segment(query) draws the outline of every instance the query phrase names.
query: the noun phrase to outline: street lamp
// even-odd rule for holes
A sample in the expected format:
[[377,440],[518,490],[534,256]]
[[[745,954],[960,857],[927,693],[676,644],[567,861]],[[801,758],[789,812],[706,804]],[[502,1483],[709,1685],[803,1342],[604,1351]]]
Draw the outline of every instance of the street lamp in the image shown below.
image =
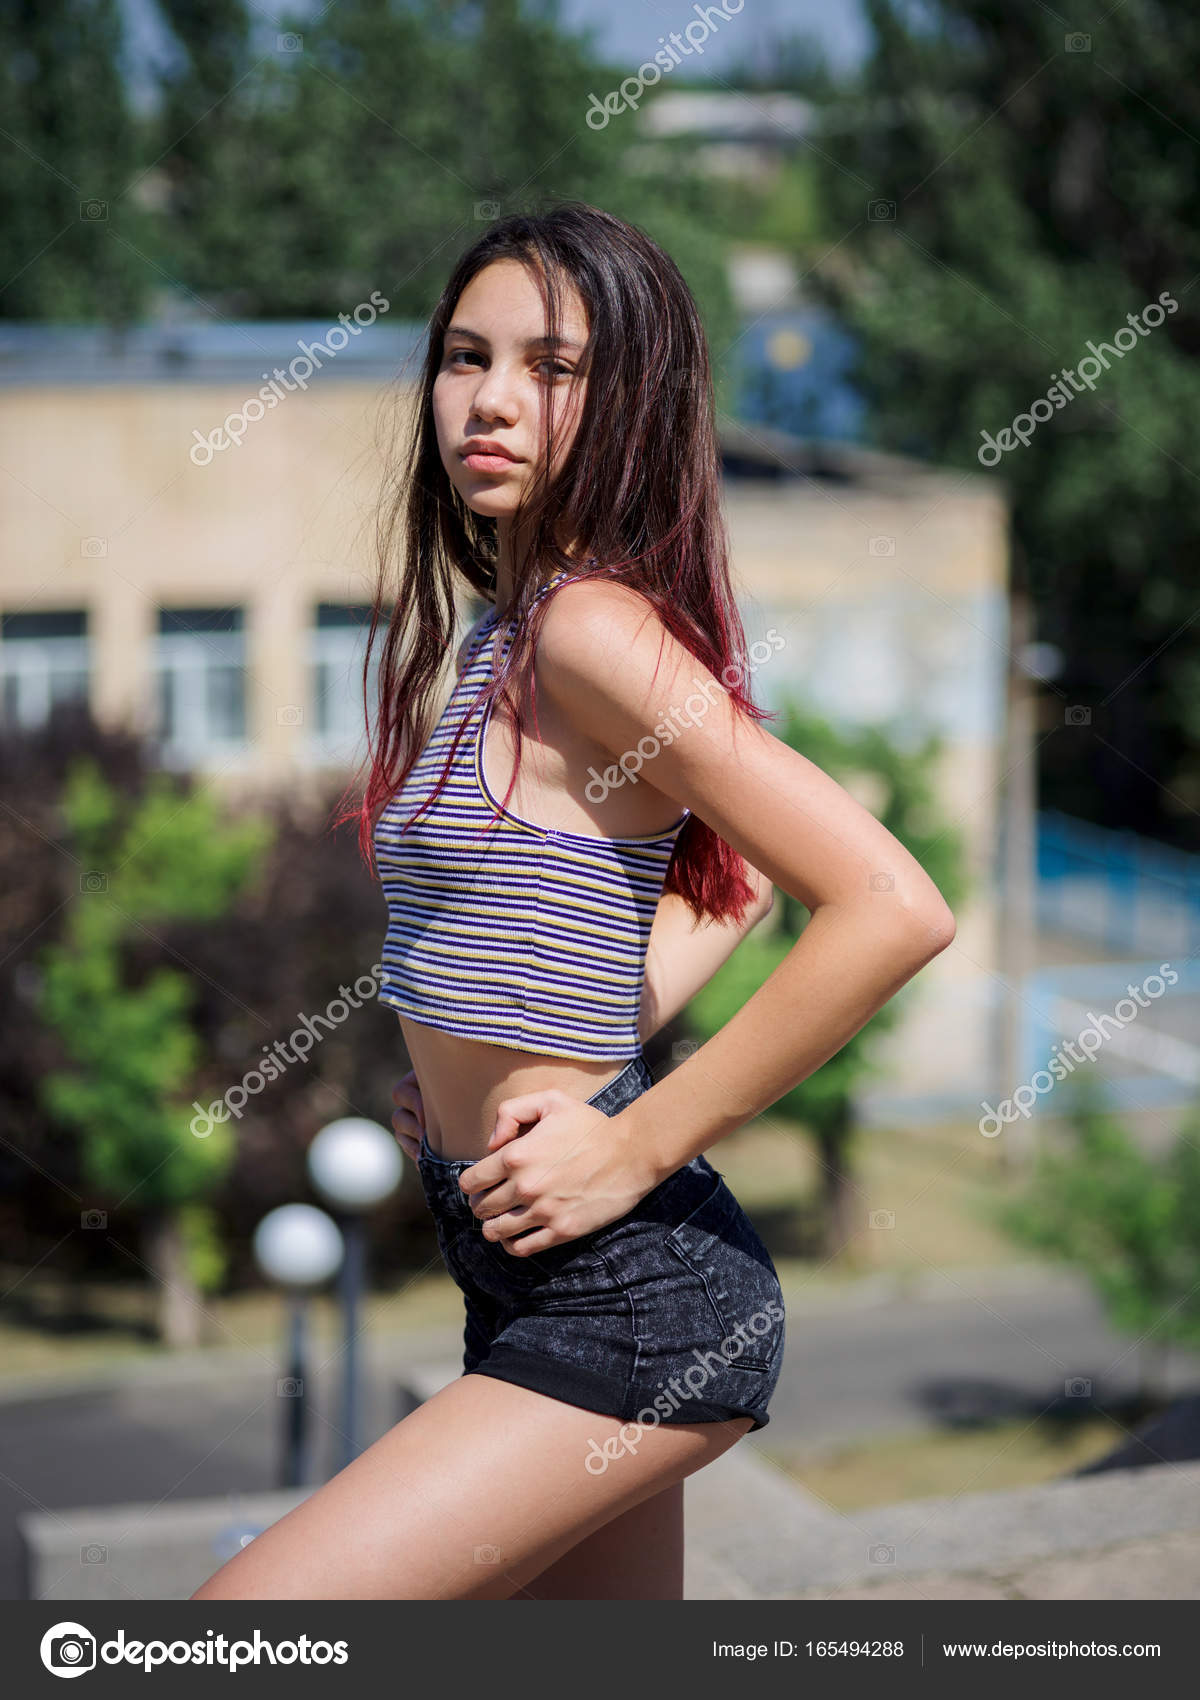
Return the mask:
[[281,1469],[281,1487],[302,1486],[309,1478],[306,1439],[305,1319],[309,1292],[326,1282],[344,1260],[343,1236],[329,1215],[314,1206],[296,1202],[272,1210],[259,1223],[253,1235],[253,1253],[261,1271],[286,1292],[289,1315],[288,1373],[278,1384],[277,1391],[284,1400],[284,1439]]
[[379,1124],[364,1118],[350,1117],[334,1121],[321,1130],[308,1147],[307,1165],[314,1188],[332,1204],[345,1244],[340,1283],[345,1333],[343,1377],[343,1466],[358,1456],[359,1393],[357,1312],[365,1283],[365,1215],[398,1187],[404,1162],[395,1136]]

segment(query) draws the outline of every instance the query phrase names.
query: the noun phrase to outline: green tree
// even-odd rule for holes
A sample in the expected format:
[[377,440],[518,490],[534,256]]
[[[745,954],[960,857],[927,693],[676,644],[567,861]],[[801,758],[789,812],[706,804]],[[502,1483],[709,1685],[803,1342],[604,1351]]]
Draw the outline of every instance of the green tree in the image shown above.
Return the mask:
[[[842,730],[792,701],[782,709],[773,733],[851,791],[922,865],[953,909],[966,891],[961,840],[956,830],[938,822],[931,775],[941,747],[931,735],[915,750],[879,725]],[[864,1081],[880,1067],[872,1054],[877,1038],[894,1024],[907,998],[920,989],[909,985],[890,1001],[826,1063],[777,1102],[771,1113],[802,1125],[815,1139],[820,1162],[824,1250],[829,1257],[843,1252],[855,1240],[858,1215],[853,1204],[851,1174],[854,1098]],[[810,913],[796,898],[777,888],[771,922],[754,929],[683,1013],[682,1021],[695,1039],[705,1040],[725,1024],[780,964],[805,927]]]
[[1167,1398],[1165,1372],[1171,1344],[1194,1348],[1200,1343],[1200,1105],[1189,1111],[1165,1160],[1150,1157],[1103,1104],[1097,1085],[1076,1078],[1071,1084],[1063,1137],[1043,1141],[1026,1191],[991,1206],[996,1221],[1016,1238],[1035,1249],[1078,1266],[1089,1279],[1113,1327],[1138,1339],[1142,1399],[1148,1408]]
[[135,178],[139,139],[121,71],[122,35],[118,0],[0,0],[0,151],[0,317],[130,323],[144,306],[153,278],[136,251],[145,239],[145,213],[127,191]]
[[188,289],[244,317],[328,316],[383,291],[393,317],[420,317],[429,311],[456,257],[495,217],[571,198],[587,199],[644,225],[676,258],[706,311],[709,333],[718,351],[733,335],[733,317],[720,255],[708,233],[708,188],[685,160],[649,170],[626,157],[637,139],[633,114],[616,115],[602,132],[588,126],[589,96],[606,92],[626,72],[601,65],[587,38],[563,27],[556,7],[503,0],[344,0],[313,15],[296,14],[256,37],[246,27],[243,0],[158,0],[177,44],[153,145],[167,189],[159,235],[161,264]]
[[[136,808],[125,816],[121,799],[90,757],[74,766],[64,790],[61,809],[81,862],[80,886],[61,939],[42,953],[41,1014],[56,1030],[73,1067],[51,1071],[41,1086],[45,1108],[79,1135],[84,1182],[104,1213],[133,1211],[141,1224],[144,1259],[158,1285],[161,1337],[169,1344],[189,1344],[199,1337],[198,1289],[219,1281],[212,1224],[202,1209],[234,1159],[228,1122],[195,1136],[188,1090],[201,1057],[189,1020],[192,987],[185,972],[157,965],[138,978],[128,960],[146,940],[158,951],[155,928],[181,918],[208,921],[222,916],[257,872],[268,836],[257,819],[222,822],[215,799],[203,789],[182,798],[165,774],[153,774]],[[95,1225],[85,1210],[83,1226]]]
[[[1195,177],[1200,81],[1179,71],[1200,53],[1200,12],[1165,0],[1074,6],[1068,21],[1049,7],[1007,6],[992,0],[866,0],[873,41],[866,63],[831,96],[814,160],[821,179],[828,258],[813,275],[860,341],[859,376],[883,444],[978,471],[977,452],[1035,402],[1044,406],[1056,374],[1079,368],[1089,345],[1135,340],[1080,386],[994,467],[1012,495],[1017,577],[1027,576],[1041,637],[1062,649],[1066,666],[1048,698],[1039,761],[1044,788],[1060,808],[1115,826],[1135,821],[1190,848],[1200,844],[1200,629],[1195,619],[1195,560],[1200,539],[1191,427],[1200,402],[1200,330],[1194,286],[1200,273]],[[1151,323],[1164,290],[1178,304],[1156,328]],[[1065,718],[1066,705],[1090,706],[1091,724]],[[1126,323],[1154,303],[1145,335]]]

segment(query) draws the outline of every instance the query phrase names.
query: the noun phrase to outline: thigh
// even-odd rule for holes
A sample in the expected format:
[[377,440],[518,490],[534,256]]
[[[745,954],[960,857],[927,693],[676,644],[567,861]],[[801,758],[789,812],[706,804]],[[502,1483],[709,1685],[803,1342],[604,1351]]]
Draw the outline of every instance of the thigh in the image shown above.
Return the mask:
[[556,1600],[683,1600],[684,1540],[684,1485],[681,1480],[615,1517],[578,1543],[511,1597],[519,1599]]
[[[196,1599],[368,1599],[509,1598],[602,1526],[681,1480],[725,1452],[750,1426],[750,1418],[643,1429],[492,1377],[469,1373],[450,1383],[235,1556],[189,1597]],[[608,1445],[607,1466],[598,1472],[588,1464]]]

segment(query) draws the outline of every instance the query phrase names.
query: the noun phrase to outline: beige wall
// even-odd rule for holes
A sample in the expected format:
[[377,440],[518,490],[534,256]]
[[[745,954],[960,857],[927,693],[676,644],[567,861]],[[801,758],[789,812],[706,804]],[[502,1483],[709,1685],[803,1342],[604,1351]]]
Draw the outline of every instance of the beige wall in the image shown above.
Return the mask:
[[[279,720],[279,710],[307,701],[306,637],[316,601],[371,601],[371,509],[379,493],[382,462],[374,433],[388,423],[379,408],[384,393],[361,383],[327,383],[291,396],[203,467],[190,461],[193,428],[205,434],[246,400],[245,388],[193,385],[0,391],[0,461],[11,475],[0,519],[0,605],[4,610],[85,607],[90,615],[93,708],[105,722],[147,724],[152,647],[159,605],[231,604],[245,607],[252,770],[256,781],[287,782],[307,768],[303,755],[304,728]],[[102,539],[103,555],[82,553],[88,538]],[[218,777],[238,787],[237,767]]]

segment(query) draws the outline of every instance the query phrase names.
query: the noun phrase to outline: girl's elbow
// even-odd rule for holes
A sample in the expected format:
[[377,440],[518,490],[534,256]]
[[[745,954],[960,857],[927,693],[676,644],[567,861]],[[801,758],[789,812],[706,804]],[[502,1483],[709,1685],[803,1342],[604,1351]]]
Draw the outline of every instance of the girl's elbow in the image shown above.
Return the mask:
[[955,939],[957,927],[955,916],[940,895],[935,900],[925,905],[914,915],[926,961],[946,950]]

